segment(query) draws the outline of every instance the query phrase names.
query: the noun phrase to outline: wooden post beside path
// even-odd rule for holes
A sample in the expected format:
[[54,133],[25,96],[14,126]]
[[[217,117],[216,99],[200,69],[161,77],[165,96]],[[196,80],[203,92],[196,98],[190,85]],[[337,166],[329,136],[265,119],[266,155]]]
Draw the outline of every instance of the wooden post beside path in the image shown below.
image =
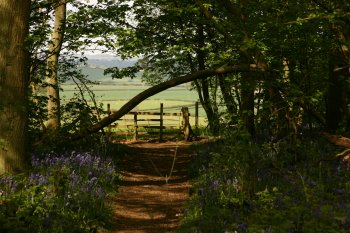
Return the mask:
[[163,141],[163,103],[161,103],[160,106],[160,125],[159,136],[159,140],[160,142]]
[[183,130],[184,138],[185,141],[189,141],[190,137],[191,127],[190,129],[189,116],[189,112],[188,107],[182,107],[181,111],[182,111],[183,118],[182,122],[183,126]]
[[137,115],[138,115],[136,111],[134,114],[134,135],[133,140],[136,141],[138,140],[138,128],[137,119]]

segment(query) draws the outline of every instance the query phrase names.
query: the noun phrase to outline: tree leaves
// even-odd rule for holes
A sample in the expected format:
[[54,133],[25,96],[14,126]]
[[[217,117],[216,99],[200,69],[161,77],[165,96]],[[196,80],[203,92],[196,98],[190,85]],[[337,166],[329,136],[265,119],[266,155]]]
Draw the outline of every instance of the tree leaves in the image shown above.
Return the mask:
[[104,75],[109,74],[113,74],[111,75],[113,79],[121,79],[125,77],[127,77],[131,78],[131,79],[136,77],[137,72],[141,71],[140,70],[140,67],[136,65],[134,66],[123,68],[114,67],[112,68],[108,68],[104,70]]

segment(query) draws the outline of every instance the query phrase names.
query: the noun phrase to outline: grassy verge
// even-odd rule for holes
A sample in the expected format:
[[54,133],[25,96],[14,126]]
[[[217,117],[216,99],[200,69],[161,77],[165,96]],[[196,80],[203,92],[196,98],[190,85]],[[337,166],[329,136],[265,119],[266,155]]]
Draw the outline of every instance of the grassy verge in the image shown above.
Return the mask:
[[[110,139],[114,140],[115,141],[129,141],[133,140],[134,133],[133,129],[115,129],[111,135]],[[159,129],[154,129],[140,128],[138,131],[138,139],[141,140],[159,140]],[[164,129],[163,132],[163,140],[181,140],[184,138],[180,129]]]
[[[129,128],[112,128],[110,136],[110,139],[114,141],[128,141],[133,140],[134,132],[133,126]],[[159,129],[149,128],[144,128],[140,127],[138,130],[138,139],[141,140],[151,140],[149,141],[158,140],[159,138]],[[176,128],[170,129],[163,129],[163,140],[168,141],[184,140],[184,136],[182,130],[179,128],[174,127]],[[194,134],[192,139],[195,140],[196,138],[200,138],[203,137],[207,138],[211,135],[206,127],[200,127],[197,129],[193,129]],[[105,128],[105,132],[109,132],[108,128]]]

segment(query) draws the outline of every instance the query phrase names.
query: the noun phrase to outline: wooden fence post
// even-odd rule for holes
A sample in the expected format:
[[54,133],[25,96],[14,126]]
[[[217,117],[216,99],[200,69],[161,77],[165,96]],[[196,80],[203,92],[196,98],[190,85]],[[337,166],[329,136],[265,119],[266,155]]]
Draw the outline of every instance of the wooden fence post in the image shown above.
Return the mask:
[[159,136],[159,140],[160,142],[163,141],[163,103],[161,103],[160,106],[160,127]]
[[188,107],[182,107],[181,111],[182,111],[183,120],[182,121],[183,125],[183,129],[184,139],[185,141],[189,141],[190,135],[190,131],[191,131],[190,127],[189,118],[189,112]]
[[134,135],[133,140],[136,141],[138,140],[138,131],[137,116],[137,112],[135,112],[134,115]]

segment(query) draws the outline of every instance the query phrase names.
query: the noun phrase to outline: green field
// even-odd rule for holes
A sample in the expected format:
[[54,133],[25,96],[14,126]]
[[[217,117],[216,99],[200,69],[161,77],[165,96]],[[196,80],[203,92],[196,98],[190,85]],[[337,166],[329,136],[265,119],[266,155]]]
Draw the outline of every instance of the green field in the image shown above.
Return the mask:
[[[108,75],[103,74],[104,68],[88,66],[86,67],[82,67],[82,73],[86,75],[88,79],[101,83],[98,85],[91,85],[90,87],[93,91],[98,104],[103,104],[103,108],[107,111],[107,104],[110,104],[112,111],[116,111],[129,100],[144,90],[145,90],[151,86],[144,85],[141,81],[140,74],[135,79],[113,79]],[[189,90],[189,85],[181,85],[176,87],[171,88],[153,96],[147,99],[134,108],[133,111],[146,111],[159,112],[160,103],[163,103],[164,108],[164,112],[180,112],[182,106],[188,106],[191,116],[195,116],[195,102],[198,101],[198,95],[196,91]],[[61,97],[64,102],[70,99],[73,95],[73,94],[78,92],[76,85],[73,83],[67,83],[62,85]],[[199,112],[200,117],[199,122],[200,125],[205,125],[205,111],[200,107]],[[194,117],[190,117],[191,124],[194,124]],[[89,100],[88,95],[85,99]],[[133,116],[124,116],[128,118]]]
[[[163,103],[164,108],[164,112],[181,112],[181,107],[185,106],[189,107],[191,116],[195,116],[195,103],[199,97],[195,91],[191,91],[184,86],[179,87],[174,87],[153,96],[147,99],[134,108],[133,111],[159,111],[160,103]],[[119,85],[113,84],[108,84],[92,85],[91,87],[96,97],[98,104],[102,103],[104,109],[107,109],[107,104],[110,104],[112,112],[118,109],[133,97],[149,87],[145,85],[126,85],[129,83],[120,83]],[[71,84],[61,85],[63,90],[61,94],[63,102],[71,98],[77,91],[76,86]],[[205,125],[205,114],[201,106],[199,109],[200,125]],[[194,119],[191,118],[191,124],[194,124]]]

